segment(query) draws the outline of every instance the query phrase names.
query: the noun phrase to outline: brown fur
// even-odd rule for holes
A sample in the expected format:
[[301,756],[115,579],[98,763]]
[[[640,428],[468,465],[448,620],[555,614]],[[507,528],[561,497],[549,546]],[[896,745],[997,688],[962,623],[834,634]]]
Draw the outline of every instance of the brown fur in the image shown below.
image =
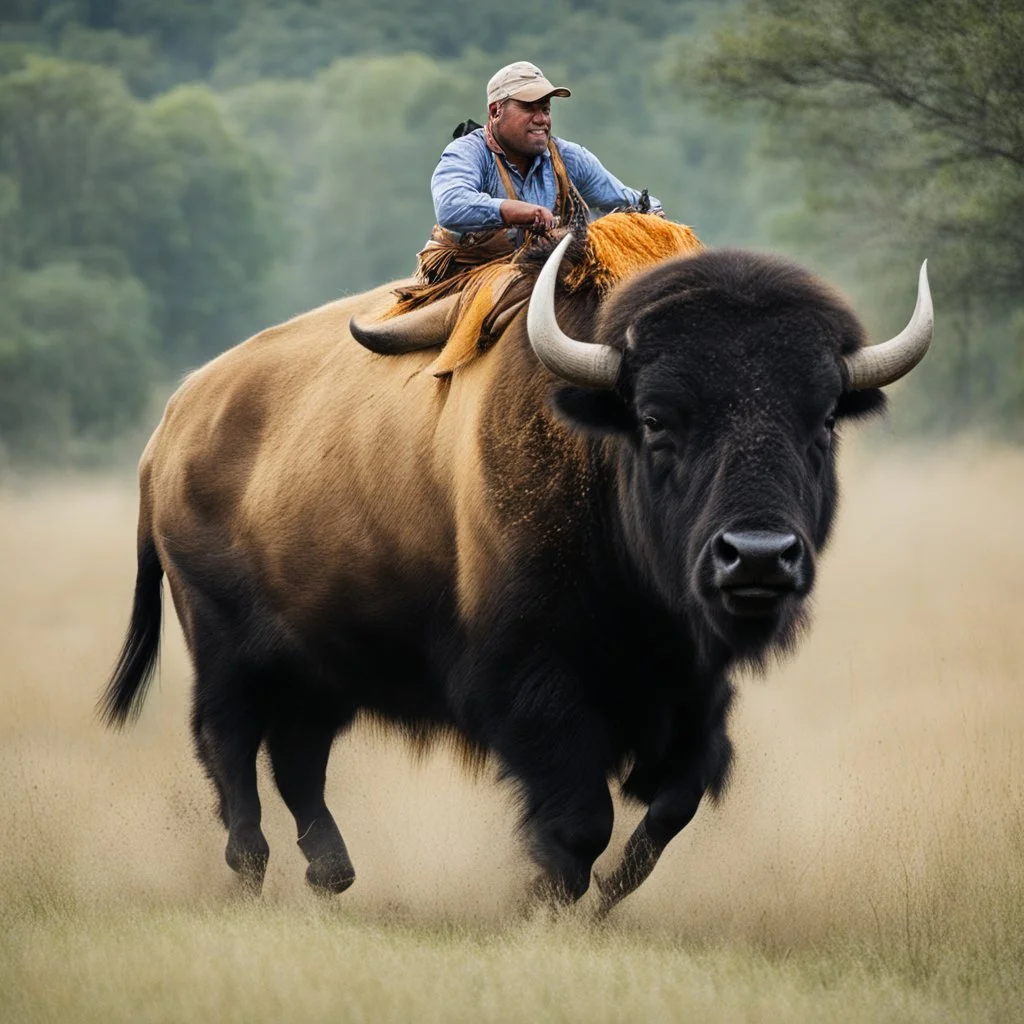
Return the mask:
[[[383,613],[400,603],[404,577],[411,586],[427,570],[457,586],[460,606],[468,613],[480,597],[479,582],[490,575],[483,569],[502,553],[491,538],[502,533],[496,519],[517,513],[491,501],[480,459],[483,431],[502,430],[503,413],[486,407],[482,396],[500,402],[503,391],[494,389],[514,351],[476,362],[448,383],[432,376],[429,352],[394,358],[376,356],[355,343],[347,329],[351,315],[378,315],[393,285],[330,304],[265,331],[192,373],[173,397],[141,460],[140,540],[153,536],[182,623],[191,643],[189,598],[176,563],[194,557],[227,559],[265,594],[289,635],[315,635],[329,620],[332,595],[357,588],[369,614]],[[544,371],[533,365],[506,397],[520,402],[543,385]]]
[[[587,482],[565,455],[568,433],[551,415],[544,394],[548,379],[520,335],[489,358],[473,360],[483,320],[518,281],[519,270],[506,265],[485,268],[474,282],[450,344],[433,363],[434,352],[419,352],[399,358],[375,356],[354,342],[347,327],[351,316],[378,317],[386,313],[395,285],[334,302],[258,334],[190,375],[173,398],[141,461],[141,536],[152,533],[187,635],[192,618],[176,562],[194,555],[222,560],[264,593],[282,620],[277,624],[293,637],[313,634],[329,619],[332,596],[357,589],[369,615],[383,614],[400,604],[404,580],[412,586],[426,572],[450,576],[464,614],[473,613],[506,539],[528,520],[556,524],[566,516],[566,500]],[[701,245],[687,228],[648,216],[615,213],[591,225],[574,286],[590,279],[605,287],[668,255]],[[518,487],[487,477],[480,460],[485,448]],[[511,435],[507,424],[523,420],[529,428]],[[433,376],[460,369],[448,382]]]

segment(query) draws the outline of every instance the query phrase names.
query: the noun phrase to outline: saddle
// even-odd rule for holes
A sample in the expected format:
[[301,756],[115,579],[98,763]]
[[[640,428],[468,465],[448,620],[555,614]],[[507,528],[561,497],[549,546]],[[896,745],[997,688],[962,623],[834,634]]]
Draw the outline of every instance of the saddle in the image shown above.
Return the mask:
[[[456,293],[459,297],[448,339],[430,369],[435,376],[447,377],[492,347],[530,297],[538,272],[553,248],[569,229],[562,228],[534,238],[516,250],[466,268],[436,283],[419,283],[396,290],[397,303],[384,315],[385,320],[408,313]],[[593,290],[599,299],[616,284],[664,260],[694,254],[703,246],[690,227],[632,209],[611,213],[573,232],[576,241],[570,246],[563,263],[566,268],[562,280],[568,291]]]

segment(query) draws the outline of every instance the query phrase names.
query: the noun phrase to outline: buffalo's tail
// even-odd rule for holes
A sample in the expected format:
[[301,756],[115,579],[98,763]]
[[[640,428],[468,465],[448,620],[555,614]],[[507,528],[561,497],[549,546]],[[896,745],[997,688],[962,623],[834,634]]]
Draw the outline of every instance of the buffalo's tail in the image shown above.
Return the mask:
[[112,675],[98,703],[98,712],[103,722],[110,727],[119,728],[139,717],[156,665],[161,633],[163,571],[155,545],[151,537],[144,540],[139,549],[137,574],[131,618],[125,639]]

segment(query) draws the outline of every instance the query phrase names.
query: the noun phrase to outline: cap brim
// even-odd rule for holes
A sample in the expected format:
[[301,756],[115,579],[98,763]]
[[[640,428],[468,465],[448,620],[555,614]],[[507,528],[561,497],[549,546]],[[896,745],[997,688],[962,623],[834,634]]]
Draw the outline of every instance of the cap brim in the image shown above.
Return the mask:
[[508,97],[525,102],[534,102],[544,98],[554,96],[565,98],[572,96],[570,90],[564,87],[554,87],[547,81],[528,84]]

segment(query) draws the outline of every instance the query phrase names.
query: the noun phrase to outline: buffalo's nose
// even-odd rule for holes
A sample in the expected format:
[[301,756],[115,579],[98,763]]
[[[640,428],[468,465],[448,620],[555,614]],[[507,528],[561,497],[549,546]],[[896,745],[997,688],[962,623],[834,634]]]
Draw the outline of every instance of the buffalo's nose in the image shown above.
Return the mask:
[[746,588],[793,589],[800,586],[806,546],[796,534],[767,531],[724,531],[713,539],[711,552],[715,581],[718,587],[727,589]]

